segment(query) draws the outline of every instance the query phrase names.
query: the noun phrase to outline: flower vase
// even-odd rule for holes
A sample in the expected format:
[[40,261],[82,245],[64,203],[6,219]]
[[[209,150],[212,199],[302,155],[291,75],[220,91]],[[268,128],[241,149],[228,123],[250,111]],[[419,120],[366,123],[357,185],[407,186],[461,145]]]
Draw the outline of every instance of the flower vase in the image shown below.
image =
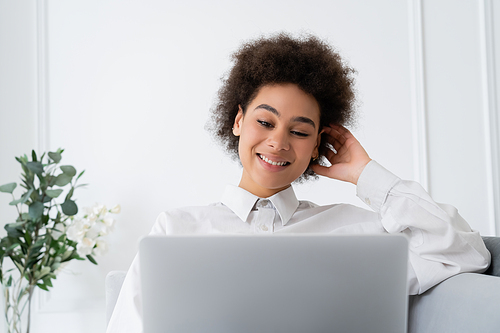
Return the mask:
[[10,278],[7,283],[2,284],[3,294],[3,298],[5,330],[6,333],[29,333],[30,327],[31,301],[34,289],[34,286],[30,286],[25,279],[20,279],[16,281]]

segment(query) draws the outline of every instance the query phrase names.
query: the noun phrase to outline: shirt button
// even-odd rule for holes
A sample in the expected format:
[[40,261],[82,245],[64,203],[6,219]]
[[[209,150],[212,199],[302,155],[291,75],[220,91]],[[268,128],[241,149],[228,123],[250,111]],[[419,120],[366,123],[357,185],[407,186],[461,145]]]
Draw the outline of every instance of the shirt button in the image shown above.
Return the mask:
[[367,198],[366,197],[365,202],[367,205],[371,205],[371,202],[369,198]]
[[268,203],[269,201],[265,199],[263,200],[261,200],[261,205],[264,206],[268,205]]
[[266,225],[262,225],[261,228],[261,230],[266,231],[268,231],[269,230],[267,226]]

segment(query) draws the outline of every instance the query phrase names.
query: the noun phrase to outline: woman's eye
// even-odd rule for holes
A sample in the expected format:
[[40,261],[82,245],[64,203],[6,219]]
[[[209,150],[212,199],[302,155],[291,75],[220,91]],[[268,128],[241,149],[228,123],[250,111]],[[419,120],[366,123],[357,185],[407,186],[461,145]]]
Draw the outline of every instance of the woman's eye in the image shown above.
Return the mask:
[[257,120],[257,121],[261,126],[269,128],[272,127],[272,124],[269,123],[265,121],[261,120]]
[[305,137],[309,136],[309,134],[301,132],[295,131],[291,131],[291,134],[301,137]]

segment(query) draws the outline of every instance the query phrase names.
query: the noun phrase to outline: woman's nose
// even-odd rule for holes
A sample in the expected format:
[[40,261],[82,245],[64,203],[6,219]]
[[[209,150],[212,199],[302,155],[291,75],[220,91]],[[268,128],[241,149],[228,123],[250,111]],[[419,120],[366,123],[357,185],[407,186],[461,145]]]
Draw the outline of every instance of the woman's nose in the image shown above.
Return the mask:
[[284,130],[276,129],[275,130],[271,132],[270,136],[268,139],[268,145],[276,150],[288,150],[289,148],[288,132]]

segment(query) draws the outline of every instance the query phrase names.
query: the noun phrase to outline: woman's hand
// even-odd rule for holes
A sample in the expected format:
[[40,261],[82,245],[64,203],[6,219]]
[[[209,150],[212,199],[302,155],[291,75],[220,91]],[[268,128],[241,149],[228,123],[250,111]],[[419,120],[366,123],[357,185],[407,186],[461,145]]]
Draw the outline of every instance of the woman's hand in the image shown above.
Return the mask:
[[356,185],[359,177],[364,168],[371,160],[367,153],[356,138],[345,127],[337,125],[331,125],[324,128],[324,133],[326,134],[327,142],[332,145],[336,152],[329,150],[326,157],[332,165],[328,167],[317,165],[310,166],[316,174],[335,179],[350,182]]

